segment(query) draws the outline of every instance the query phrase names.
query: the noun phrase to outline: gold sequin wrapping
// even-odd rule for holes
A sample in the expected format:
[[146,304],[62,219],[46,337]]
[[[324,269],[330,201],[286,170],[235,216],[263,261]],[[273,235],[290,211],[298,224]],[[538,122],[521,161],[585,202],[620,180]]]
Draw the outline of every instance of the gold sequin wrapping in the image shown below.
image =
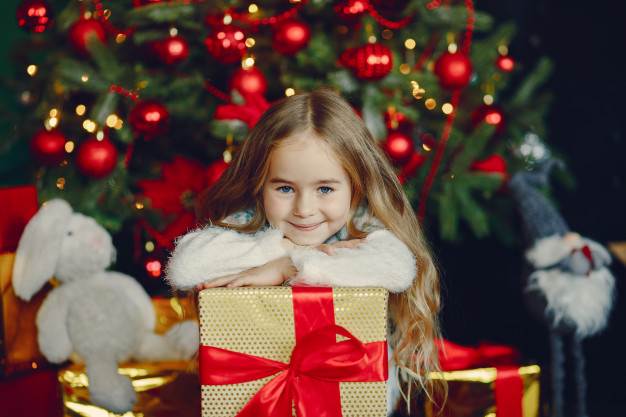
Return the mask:
[[[439,407],[421,397],[412,398],[410,416],[427,417],[447,416],[464,417],[500,417],[495,407],[495,394],[494,389],[497,372],[496,368],[478,368],[465,370],[443,372],[439,374],[433,374],[432,378],[445,378],[448,384],[449,392],[443,411],[438,415]],[[523,417],[538,417],[540,410],[540,367],[536,365],[521,366],[518,371],[523,381],[522,412]],[[405,412],[407,407],[399,407],[398,409]]]
[[[295,344],[294,318],[291,287],[244,287],[240,288],[215,288],[201,291],[199,295],[199,316],[201,340],[202,345],[211,346],[288,363]],[[335,323],[345,328],[364,343],[386,341],[388,292],[381,288],[333,288]],[[275,376],[271,376],[257,380],[239,384],[202,386],[202,416],[234,417],[262,387]],[[386,415],[386,381],[376,382],[340,382],[341,407],[343,416],[376,417]]]
[[[190,366],[190,361],[164,361],[162,362],[132,362],[120,364],[118,373],[129,376],[137,393],[138,401],[133,410],[122,415],[125,417],[198,417],[200,413],[200,388],[197,373],[189,370]],[[72,364],[58,371],[58,379],[61,387],[64,417],[112,417],[118,415],[92,404],[89,398],[88,383],[84,365],[78,364]]]
[[[133,410],[125,413],[123,417],[198,417],[200,413],[200,385],[198,379],[196,362],[195,358],[189,361],[129,362],[119,364],[118,372],[129,377],[137,393],[138,401]],[[62,394],[64,417],[108,417],[117,415],[91,403],[88,390],[88,381],[83,364],[72,364],[59,370],[58,379]],[[156,316],[155,333],[164,334],[169,328],[183,320],[198,319],[192,300],[186,299],[155,297],[152,301]]]
[[40,306],[51,287],[47,285],[27,302],[16,296],[12,284],[12,272],[15,253],[10,252],[0,254],[0,288],[1,292],[0,305],[0,360],[0,375],[10,376],[15,373],[35,370],[49,365],[39,350],[37,339],[36,315]]

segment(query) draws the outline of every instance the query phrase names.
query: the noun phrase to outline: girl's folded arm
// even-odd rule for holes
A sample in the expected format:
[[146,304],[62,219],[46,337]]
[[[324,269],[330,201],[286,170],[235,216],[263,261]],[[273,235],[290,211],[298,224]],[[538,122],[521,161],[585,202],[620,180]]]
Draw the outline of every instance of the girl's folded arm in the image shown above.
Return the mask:
[[291,285],[328,286],[367,287],[383,287],[392,292],[402,292],[410,286],[417,274],[416,260],[409,248],[392,233],[387,230],[379,230],[369,234],[365,242],[358,245],[358,249],[340,248],[336,249],[336,255],[330,256],[317,250],[295,250],[290,252],[291,261],[299,273],[290,281]]
[[223,276],[236,273],[265,264],[268,262],[288,255],[282,244],[283,235],[278,229],[269,229],[252,235],[214,226],[210,226],[187,233],[177,240],[175,248],[169,260],[166,271],[166,279],[173,288],[184,290],[192,289],[198,284]]

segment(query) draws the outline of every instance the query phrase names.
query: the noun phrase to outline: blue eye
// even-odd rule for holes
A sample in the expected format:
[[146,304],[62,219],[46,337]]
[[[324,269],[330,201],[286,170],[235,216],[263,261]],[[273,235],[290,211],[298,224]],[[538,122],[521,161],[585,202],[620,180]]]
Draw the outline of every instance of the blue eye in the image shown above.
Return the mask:
[[288,193],[293,191],[292,187],[288,186],[280,186],[282,187],[278,187],[278,191],[282,192],[283,193]]
[[328,194],[332,192],[333,190],[332,188],[324,186],[323,186],[319,188],[319,192],[323,194]]

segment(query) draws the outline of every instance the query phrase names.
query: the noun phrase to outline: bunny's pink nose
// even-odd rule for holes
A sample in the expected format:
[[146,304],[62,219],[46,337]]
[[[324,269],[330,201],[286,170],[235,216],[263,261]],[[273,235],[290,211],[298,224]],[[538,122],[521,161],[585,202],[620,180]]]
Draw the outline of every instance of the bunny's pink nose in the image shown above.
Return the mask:
[[98,247],[100,247],[102,244],[102,238],[98,236],[92,238],[92,242],[93,246]]

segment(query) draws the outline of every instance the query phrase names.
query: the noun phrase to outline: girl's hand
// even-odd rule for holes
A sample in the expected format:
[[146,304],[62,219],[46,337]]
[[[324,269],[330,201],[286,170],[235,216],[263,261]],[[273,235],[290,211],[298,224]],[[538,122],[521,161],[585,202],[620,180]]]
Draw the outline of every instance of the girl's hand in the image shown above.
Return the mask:
[[201,284],[196,285],[195,289],[198,291],[208,288],[222,287],[261,286],[277,286],[296,275],[296,270],[289,257],[283,257],[267,263],[261,266],[249,269],[236,274],[227,275]]
[[349,239],[351,240],[339,241],[335,242],[331,244],[320,244],[314,247],[314,249],[321,251],[325,253],[330,256],[332,256],[336,254],[335,248],[339,248],[358,249],[358,245],[366,242],[366,239]]

